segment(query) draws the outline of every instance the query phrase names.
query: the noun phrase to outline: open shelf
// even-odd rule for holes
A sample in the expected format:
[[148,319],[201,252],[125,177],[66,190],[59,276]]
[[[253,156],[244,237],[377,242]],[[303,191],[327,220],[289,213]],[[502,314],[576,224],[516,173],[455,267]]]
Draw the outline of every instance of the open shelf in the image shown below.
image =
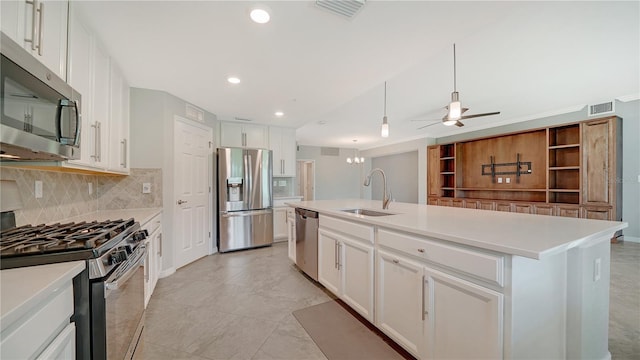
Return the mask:
[[580,194],[579,190],[577,191],[561,190],[549,190],[549,203],[557,203],[576,204],[580,204]]
[[549,169],[549,189],[567,190],[571,190],[580,191],[580,171],[579,167],[567,167],[565,168]]
[[455,156],[455,144],[448,144],[444,145],[440,145],[440,158],[443,159],[453,159]]
[[580,124],[571,124],[571,125],[549,128],[549,147],[554,147],[558,146],[580,144]]
[[580,147],[571,146],[573,147],[567,147],[549,148],[549,167],[562,167],[573,166],[580,167]]
[[545,202],[547,193],[546,189],[501,189],[497,190],[488,189],[458,188],[456,191],[456,197],[461,198],[469,198],[485,200],[499,200],[516,201],[539,202]]

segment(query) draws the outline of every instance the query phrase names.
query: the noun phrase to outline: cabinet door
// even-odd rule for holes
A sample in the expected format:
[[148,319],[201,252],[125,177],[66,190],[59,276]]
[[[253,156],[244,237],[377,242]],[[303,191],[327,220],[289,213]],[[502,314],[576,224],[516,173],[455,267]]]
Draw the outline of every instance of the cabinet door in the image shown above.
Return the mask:
[[549,204],[535,204],[533,208],[534,214],[543,215],[554,215],[554,206]]
[[92,50],[92,37],[91,33],[88,29],[81,21],[79,15],[72,5],[69,29],[69,66],[68,73],[69,77],[68,82],[74,89],[80,92],[81,96],[80,110],[82,118],[80,143],[81,153],[81,159],[69,161],[73,164],[91,165],[95,149],[94,142],[94,131],[91,125],[93,122],[92,113],[92,80],[91,76]]
[[273,176],[280,176],[284,173],[282,158],[282,129],[275,127],[269,127],[269,149],[272,150],[272,168]]
[[273,228],[274,234],[273,236],[274,240],[279,240],[286,239],[288,234],[287,227],[287,208],[273,208]]
[[586,204],[607,204],[611,202],[611,193],[610,180],[616,180],[610,176],[615,169],[612,163],[613,159],[613,152],[611,148],[611,137],[613,126],[610,120],[606,119],[589,122],[583,124],[583,148],[584,180],[583,202]]
[[151,279],[151,274],[152,270],[155,266],[155,260],[153,254],[154,254],[155,246],[153,239],[154,238],[150,238],[145,244],[147,248],[146,256],[144,262],[144,304],[146,308],[152,294],[153,290]]
[[295,129],[284,128],[282,129],[281,148],[281,156],[283,164],[283,171],[282,176],[292,177],[296,176],[296,137]]
[[427,339],[428,357],[437,359],[446,358],[468,359],[473,358],[502,359],[503,342],[503,295],[497,292],[441,272],[428,268],[424,268],[428,292],[426,297],[427,321]]
[[93,161],[95,167],[106,167],[108,162],[110,110],[110,104],[109,99],[110,93],[109,89],[110,65],[110,60],[109,56],[99,44],[94,40],[93,53],[93,68],[92,72],[93,76],[93,121],[90,125],[93,127],[95,140]]
[[607,207],[583,207],[582,217],[589,219],[606,220],[613,220],[611,216],[611,208]]
[[318,232],[318,281],[334,294],[340,297],[340,272],[339,268],[342,260],[339,257],[340,252],[338,248],[340,245],[340,241],[337,235],[320,229]]
[[295,263],[296,261],[296,232],[295,217],[293,214],[293,209],[287,209],[287,218],[288,240],[288,256],[291,261]]
[[533,205],[531,204],[515,203],[513,207],[515,213],[525,213],[530,214],[534,213]]
[[361,315],[370,322],[374,321],[373,311],[374,307],[374,250],[373,246],[365,244],[359,241],[349,239],[345,237],[339,245],[343,261],[340,266],[342,281],[342,287],[341,298],[349,305]]
[[427,174],[427,192],[428,196],[440,196],[438,183],[439,179],[439,174],[440,170],[439,165],[440,151],[439,146],[434,146],[432,147],[428,147],[427,152],[428,171]]
[[222,147],[242,147],[244,144],[244,138],[242,126],[241,124],[234,123],[230,123],[222,122],[221,125],[220,137],[221,135],[220,143]]
[[420,359],[425,358],[426,340],[424,336],[424,281],[422,265],[408,259],[383,250],[378,250],[376,258],[376,326],[382,331],[415,357]]
[[[24,33],[26,25],[24,21],[25,21],[26,2],[22,1],[0,1],[1,31],[11,38],[15,42],[23,46],[24,44],[25,33]],[[31,16],[31,5],[29,5],[29,16]],[[32,36],[30,32],[29,37]]]
[[[38,6],[42,17],[36,26],[38,34],[38,45],[41,49],[33,51],[33,55],[51,70],[55,72],[61,79],[66,80],[67,71],[67,62],[68,10],[69,5],[67,1],[39,1]],[[42,29],[37,28],[42,25]]]
[[110,75],[110,110],[109,153],[109,170],[128,173],[129,167],[128,141],[129,127],[129,117],[128,98],[129,88],[122,74],[112,61]]
[[268,138],[267,127],[262,125],[244,125],[243,130],[245,138],[245,144],[244,146],[252,148],[268,148]]
[[580,207],[578,206],[564,205],[556,205],[555,208],[555,215],[558,216],[575,218],[579,218],[580,216]]
[[507,212],[511,212],[511,203],[497,202],[495,204],[495,210],[500,211]]

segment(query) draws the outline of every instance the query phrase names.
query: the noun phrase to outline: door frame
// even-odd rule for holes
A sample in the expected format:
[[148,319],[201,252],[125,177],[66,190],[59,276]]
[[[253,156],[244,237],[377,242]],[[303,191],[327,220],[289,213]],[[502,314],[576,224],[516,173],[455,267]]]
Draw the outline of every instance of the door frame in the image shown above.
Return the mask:
[[[306,166],[306,164],[311,164],[312,173],[312,191],[313,199],[311,200],[316,200],[316,193],[315,176],[316,172],[315,167],[315,160],[311,159],[296,159],[296,181],[297,181],[296,185],[298,190],[300,189],[300,182],[302,181],[302,177],[299,172],[300,165]],[[298,195],[304,196],[304,191]],[[308,200],[306,199],[303,198],[303,200]],[[305,179],[306,181],[306,176]]]

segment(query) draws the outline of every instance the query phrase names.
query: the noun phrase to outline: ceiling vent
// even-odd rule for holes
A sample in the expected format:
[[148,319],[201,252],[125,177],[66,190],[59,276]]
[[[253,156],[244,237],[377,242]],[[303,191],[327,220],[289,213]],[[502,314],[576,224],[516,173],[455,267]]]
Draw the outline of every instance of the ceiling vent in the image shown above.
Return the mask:
[[610,101],[608,102],[592,105],[588,105],[588,116],[595,116],[605,114],[610,114],[615,112],[614,105],[614,101]]
[[321,147],[321,156],[339,156],[340,154],[340,149],[335,147]]
[[348,18],[355,16],[364,5],[367,0],[316,0],[316,6],[317,6],[335,14]]
[[247,118],[235,117],[233,118],[237,121],[239,121],[250,122],[254,120],[252,120]]
[[187,103],[186,106],[185,114],[187,118],[201,122],[204,122],[204,111],[191,104]]

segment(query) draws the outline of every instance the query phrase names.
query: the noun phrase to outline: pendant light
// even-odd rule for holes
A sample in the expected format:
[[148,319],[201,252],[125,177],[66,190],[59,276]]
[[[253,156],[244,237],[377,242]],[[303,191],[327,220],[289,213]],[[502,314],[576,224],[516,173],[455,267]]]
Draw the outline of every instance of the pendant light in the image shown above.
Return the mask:
[[389,136],[389,127],[388,120],[386,114],[386,82],[385,80],[384,87],[384,113],[383,122],[381,128],[381,137],[386,138]]
[[444,125],[449,126],[455,125],[461,118],[462,113],[461,106],[459,99],[459,94],[456,88],[456,61],[455,42],[453,45],[454,70],[454,90],[451,95],[451,102],[448,107],[448,111],[447,118],[443,122]]

